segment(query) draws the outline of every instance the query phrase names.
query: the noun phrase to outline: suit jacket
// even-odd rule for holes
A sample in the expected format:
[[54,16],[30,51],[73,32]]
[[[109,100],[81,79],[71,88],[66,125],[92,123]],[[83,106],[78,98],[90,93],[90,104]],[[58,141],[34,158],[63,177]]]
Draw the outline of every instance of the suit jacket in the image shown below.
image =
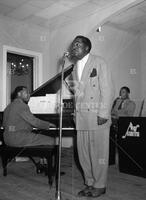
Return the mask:
[[122,104],[120,109],[119,110],[120,103],[121,105],[122,99],[120,98],[118,98],[114,101],[111,113],[112,117],[115,118],[124,117],[133,116],[135,111],[136,106],[135,102],[129,99],[125,99]]
[[[28,105],[23,102],[19,99],[15,99],[13,102],[8,105],[4,111],[3,124],[4,130],[5,128],[4,135],[4,139],[6,143],[11,144],[18,144],[19,146],[19,142],[22,146],[29,143],[31,139],[31,132],[33,128],[34,127],[42,129],[48,129],[49,127],[49,122],[44,121],[37,118],[32,114],[30,110]],[[17,141],[15,141],[15,140],[15,135],[17,139]],[[27,137],[28,135],[29,133],[29,137]]]
[[[68,83],[72,91],[74,91],[75,107],[76,107],[75,112],[76,118],[75,116],[76,129],[79,130],[97,130],[97,129],[106,127],[110,125],[110,117],[111,107],[113,99],[113,86],[111,76],[111,74],[105,62],[101,57],[92,55],[90,54],[86,64],[85,65],[80,81],[78,80],[77,71],[77,66],[75,65],[72,73],[68,79]],[[97,116],[108,119],[107,123],[103,125],[98,125],[97,122]],[[74,81],[69,81],[72,80]]]

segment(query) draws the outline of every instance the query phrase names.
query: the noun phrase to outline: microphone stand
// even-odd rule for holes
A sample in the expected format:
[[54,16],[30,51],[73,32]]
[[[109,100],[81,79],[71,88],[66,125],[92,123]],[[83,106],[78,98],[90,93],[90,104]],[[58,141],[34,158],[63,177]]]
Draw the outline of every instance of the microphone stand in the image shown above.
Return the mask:
[[63,109],[63,85],[64,73],[64,69],[65,61],[66,57],[64,53],[63,60],[62,68],[61,77],[61,81],[60,96],[60,114],[59,112],[60,116],[59,131],[59,148],[58,152],[59,150],[58,155],[58,176],[57,185],[56,200],[61,200],[61,188],[60,190],[61,184],[60,185],[61,180],[60,176],[61,170],[60,171],[61,165],[61,158],[62,142],[62,125]]

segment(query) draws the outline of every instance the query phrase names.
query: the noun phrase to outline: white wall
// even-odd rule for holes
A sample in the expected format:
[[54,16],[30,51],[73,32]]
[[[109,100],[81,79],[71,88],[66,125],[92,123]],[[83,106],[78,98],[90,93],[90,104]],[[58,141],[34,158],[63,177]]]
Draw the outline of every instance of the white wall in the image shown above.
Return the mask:
[[84,19],[78,20],[67,25],[62,27],[56,28],[56,30],[50,30],[50,46],[51,50],[50,55],[51,63],[52,67],[57,65],[57,70],[61,69],[60,68],[58,61],[62,56],[65,51],[67,50],[68,46],[76,35],[80,35],[79,34],[87,36],[91,36],[94,31],[96,31],[97,27],[100,25],[104,24],[110,17],[114,17],[114,15],[129,7],[143,0],[118,0],[110,4],[106,7],[102,9],[98,9],[95,13],[89,16]]
[[[50,76],[51,78],[53,74],[56,74],[56,70],[50,66],[49,51],[50,46],[49,43],[49,31],[36,26],[29,25],[17,22],[17,21],[5,18],[0,16],[0,66],[0,72],[1,70],[0,77],[0,110],[2,110],[2,105],[3,85],[2,79],[3,73],[2,74],[3,64],[3,45],[6,45],[18,48],[25,49],[42,53],[43,57],[42,79],[44,83]],[[44,40],[45,37],[45,41],[41,41]]]
[[146,116],[146,35],[142,35],[144,36],[141,36],[140,42],[141,46],[141,79],[140,77],[141,83],[141,99],[145,99],[145,101],[143,111],[143,116]]

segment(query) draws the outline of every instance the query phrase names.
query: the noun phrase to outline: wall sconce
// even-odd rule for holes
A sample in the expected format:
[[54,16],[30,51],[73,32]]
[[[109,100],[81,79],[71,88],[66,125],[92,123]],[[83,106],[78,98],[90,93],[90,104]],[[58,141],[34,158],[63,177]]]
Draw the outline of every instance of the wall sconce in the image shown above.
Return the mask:
[[96,32],[101,32],[101,26],[99,26],[96,30]]

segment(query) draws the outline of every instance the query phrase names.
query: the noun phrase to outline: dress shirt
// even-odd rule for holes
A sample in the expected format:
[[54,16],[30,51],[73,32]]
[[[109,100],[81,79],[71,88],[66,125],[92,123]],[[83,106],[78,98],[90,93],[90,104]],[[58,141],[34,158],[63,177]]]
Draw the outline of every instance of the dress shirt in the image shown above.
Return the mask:
[[118,110],[120,110],[124,107],[123,106],[125,99],[121,99],[120,105],[118,106]]
[[89,54],[87,54],[87,55],[82,58],[82,59],[77,62],[77,69],[78,79],[80,82],[82,74],[84,68],[89,56]]

